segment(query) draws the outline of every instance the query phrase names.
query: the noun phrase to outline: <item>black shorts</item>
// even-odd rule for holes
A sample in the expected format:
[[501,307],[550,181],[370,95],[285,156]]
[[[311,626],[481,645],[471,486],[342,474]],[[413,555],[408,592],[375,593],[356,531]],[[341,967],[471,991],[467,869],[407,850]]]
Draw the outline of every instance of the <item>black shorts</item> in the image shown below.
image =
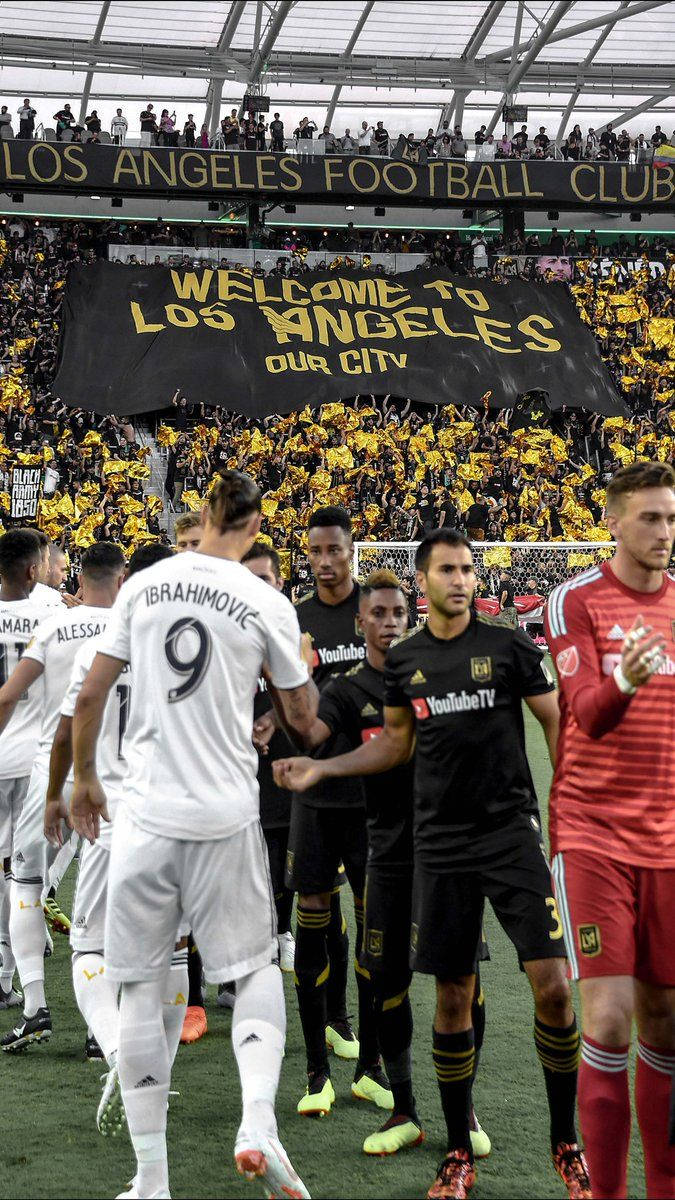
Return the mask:
[[482,857],[472,868],[456,869],[441,873],[416,863],[413,893],[413,919],[411,935],[411,965],[415,971],[433,975],[442,980],[474,973],[478,947],[480,951],[484,899],[488,899],[500,923],[515,947],[521,962],[566,956],[549,869],[539,831],[524,823],[516,846],[511,845],[507,855],[497,847],[493,856]]
[[289,826],[263,827],[263,833],[267,847],[273,892],[277,896],[285,889],[285,870],[289,833]]
[[301,895],[311,895],[333,892],[339,867],[343,863],[348,881],[355,896],[361,898],[364,894],[367,851],[366,807],[328,808],[308,806],[294,795],[293,799],[288,849],[286,860],[286,885]]
[[409,948],[412,912],[413,871],[411,866],[406,868],[369,867],[367,871],[364,904],[364,931],[361,963],[373,976],[383,976],[402,981],[402,987],[410,976],[409,959]]

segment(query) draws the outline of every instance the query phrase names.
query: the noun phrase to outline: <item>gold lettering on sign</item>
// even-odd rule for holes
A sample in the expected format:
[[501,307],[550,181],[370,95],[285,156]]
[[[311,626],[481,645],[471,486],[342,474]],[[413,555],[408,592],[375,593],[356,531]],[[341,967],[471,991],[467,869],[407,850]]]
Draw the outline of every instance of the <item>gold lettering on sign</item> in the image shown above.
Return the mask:
[[165,328],[164,323],[147,323],[143,315],[140,305],[135,301],[130,301],[131,313],[137,334],[158,332]]
[[[348,167],[348,179],[359,193],[365,194],[375,191],[380,185],[381,181],[379,169],[375,163],[369,159],[364,157],[352,157]],[[371,182],[368,186],[356,179],[357,173],[363,174],[363,169],[372,172]]]
[[[28,167],[32,177],[42,183],[51,183],[58,179],[61,173],[61,160],[59,154],[53,146],[46,142],[39,142],[32,145],[28,154]],[[51,174],[47,176],[40,175],[36,165],[37,155],[46,151],[52,156],[53,170]]]
[[24,181],[26,177],[24,173],[15,173],[12,168],[10,143],[3,140],[0,144],[4,158],[5,168],[5,173],[7,181]]
[[596,168],[589,164],[581,164],[573,168],[570,178],[570,183],[573,191],[578,198],[585,201],[592,201],[596,199],[596,194],[594,190],[590,194],[582,191],[577,181],[580,174],[585,171],[590,172],[594,179],[596,178]]
[[[406,195],[413,191],[417,185],[417,175],[413,167],[402,161],[388,162],[383,169],[382,176],[383,180],[390,189],[397,194]],[[391,177],[393,173],[402,171],[407,174],[409,182],[407,187],[399,186]]]
[[76,144],[67,144],[64,149],[63,156],[68,163],[78,169],[78,174],[74,175],[67,172],[64,173],[64,179],[69,182],[81,183],[85,181],[87,177],[87,171],[81,156],[84,150],[83,146]]
[[[467,199],[469,195],[469,188],[467,183],[468,175],[468,169],[466,165],[462,163],[450,162],[447,165],[447,190],[448,198],[455,199]],[[455,183],[458,187],[455,191]]]
[[511,354],[518,354],[522,352],[519,348],[510,349],[500,343],[511,344],[511,338],[497,331],[500,329],[511,330],[511,324],[495,319],[475,316],[474,321],[480,337],[488,347],[500,353]]
[[142,156],[144,179],[146,186],[150,186],[150,169],[151,165],[164,182],[171,186],[176,187],[176,166],[174,153],[170,152],[168,173],[154,153],[148,150],[142,150]]
[[290,157],[286,156],[279,159],[279,167],[282,173],[290,177],[292,183],[282,182],[280,186],[282,191],[297,191],[301,189],[302,185],[302,177],[294,160]]
[[[493,168],[490,164],[483,164],[480,168],[474,185],[472,194],[475,199],[478,192],[488,190],[495,199],[499,199],[500,195]],[[487,182],[482,182],[485,175]]]
[[122,175],[132,175],[137,186],[141,188],[141,179],[136,158],[129,149],[123,149],[118,152],[113,177],[113,183],[117,185]]
[[631,202],[638,202],[644,200],[649,190],[649,177],[645,170],[643,174],[643,186],[639,195],[630,195],[628,188],[628,183],[630,176],[637,174],[630,168],[622,164],[620,168],[621,182],[620,187],[621,197],[625,200]]
[[524,194],[522,190],[516,189],[512,191],[509,187],[508,169],[506,163],[499,164],[501,177],[503,198],[507,199],[512,198],[522,198]]
[[602,164],[598,167],[600,180],[599,197],[601,202],[617,204],[618,200],[618,197],[605,194],[605,188],[606,174],[604,165]]
[[526,163],[521,163],[521,171],[523,179],[524,193],[524,197],[537,198],[542,198],[544,193],[542,191],[532,190],[530,186],[528,167]]
[[667,201],[672,197],[675,190],[675,172],[671,166],[652,168],[653,189],[652,194],[652,200]]
[[[208,173],[204,158],[199,152],[193,151],[188,151],[181,154],[178,159],[178,173],[181,181],[186,187],[193,188],[200,188],[206,185],[208,178]],[[186,172],[186,166],[193,161],[196,163],[195,178],[189,178]]]
[[533,314],[518,322],[518,329],[535,340],[525,342],[526,348],[544,353],[549,353],[561,350],[562,346],[561,342],[555,338],[549,338],[540,333],[534,326],[538,325],[549,330],[554,328],[553,323],[544,316]]

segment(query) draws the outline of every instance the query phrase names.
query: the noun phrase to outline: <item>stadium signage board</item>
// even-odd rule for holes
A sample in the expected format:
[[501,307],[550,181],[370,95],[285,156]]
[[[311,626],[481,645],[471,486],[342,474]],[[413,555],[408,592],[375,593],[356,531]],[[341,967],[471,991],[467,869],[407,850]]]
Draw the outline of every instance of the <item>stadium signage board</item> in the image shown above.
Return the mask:
[[514,279],[505,283],[477,280],[428,268],[386,277],[344,268],[310,271],[297,278],[255,276],[245,269],[174,270],[99,263],[70,267],[64,296],[58,373],[52,390],[67,403],[101,413],[129,414],[162,409],[178,389],[191,400],[222,406],[252,416],[286,413],[365,392],[401,394],[428,404],[456,403],[512,407],[524,393],[545,394],[551,409],[574,405],[609,415],[625,414],[591,332],[582,323],[564,284],[537,284]]
[[504,205],[544,209],[553,206],[618,210],[635,206],[646,211],[672,211],[675,207],[675,167],[616,163],[534,161],[472,162],[434,159],[425,163],[353,155],[297,156],[248,151],[227,151],[165,147],[141,148],[15,140],[0,142],[0,188],[9,191],[37,191],[182,198],[246,198],[253,200],[277,196],[316,202],[344,201],[346,197],[364,202],[409,205],[411,201],[432,206]]
[[10,516],[14,519],[24,518],[35,519],[42,486],[42,470],[38,467],[16,467],[12,470],[11,479],[11,503]]

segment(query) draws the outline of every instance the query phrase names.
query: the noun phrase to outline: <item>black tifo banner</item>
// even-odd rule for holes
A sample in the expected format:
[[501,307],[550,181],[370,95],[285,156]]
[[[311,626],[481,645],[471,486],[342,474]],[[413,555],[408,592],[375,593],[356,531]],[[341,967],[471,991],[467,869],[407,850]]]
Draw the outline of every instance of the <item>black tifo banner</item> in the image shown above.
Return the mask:
[[426,269],[384,278],[361,271],[311,271],[299,278],[255,277],[245,270],[208,269],[193,271],[132,267],[102,262],[70,268],[64,296],[58,372],[52,390],[66,403],[105,414],[133,414],[165,408],[177,389],[192,402],[218,405],[252,416],[281,414],[363,393],[391,393],[427,403],[490,404],[495,407],[513,407],[519,395],[541,388],[553,410],[567,404],[609,415],[624,414],[591,333],[581,322],[564,284],[537,284],[516,280],[501,284]]
[[0,142],[0,189],[8,191],[97,192],[134,196],[153,195],[186,199],[239,197],[252,199],[278,197],[326,202],[347,197],[369,204],[385,201],[390,204],[424,203],[434,206],[440,202],[452,206],[504,204],[531,209],[557,207],[585,207],[614,210],[634,206],[649,211],[675,210],[675,169],[671,166],[631,165],[619,163],[572,163],[545,161],[464,162],[457,160],[434,160],[424,163],[351,155],[303,157],[280,154],[159,147],[138,148],[13,140]]
[[11,505],[10,514],[12,518],[26,518],[35,519],[42,485],[42,470],[38,467],[16,467],[12,470],[11,479]]

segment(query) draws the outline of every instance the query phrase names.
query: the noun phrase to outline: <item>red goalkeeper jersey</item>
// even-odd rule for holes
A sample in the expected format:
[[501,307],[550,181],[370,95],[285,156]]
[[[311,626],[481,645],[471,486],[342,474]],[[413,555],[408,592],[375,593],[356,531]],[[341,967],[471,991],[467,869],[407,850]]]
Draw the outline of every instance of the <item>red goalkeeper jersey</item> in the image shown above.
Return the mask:
[[[589,569],[556,588],[549,597],[545,617],[546,635],[559,675],[561,724],[557,763],[550,798],[550,835],[552,852],[582,848],[638,867],[675,868],[675,581],[666,576],[658,593],[636,592],[618,581],[608,563]],[[657,673],[631,697],[621,693],[612,675],[620,660],[624,637],[641,613],[645,623],[666,637],[666,660]]]

